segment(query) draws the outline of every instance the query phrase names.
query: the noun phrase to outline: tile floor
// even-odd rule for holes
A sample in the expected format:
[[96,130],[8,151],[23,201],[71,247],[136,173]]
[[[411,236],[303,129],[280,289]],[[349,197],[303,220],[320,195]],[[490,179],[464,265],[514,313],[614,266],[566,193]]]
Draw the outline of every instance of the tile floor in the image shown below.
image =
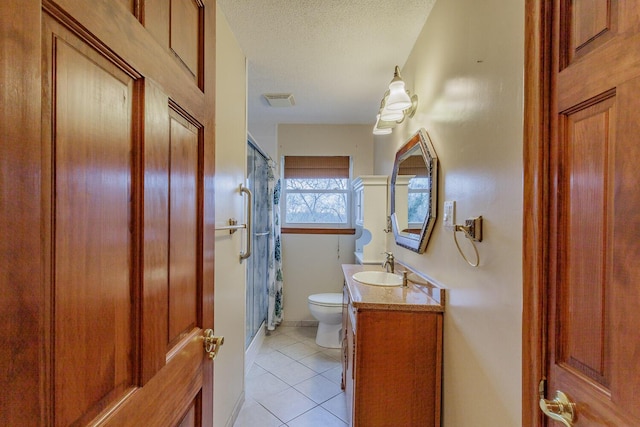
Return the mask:
[[340,387],[341,375],[340,350],[323,348],[315,344],[316,327],[281,327],[267,336],[253,366],[247,374],[245,385],[245,402],[234,425],[236,427],[343,427],[347,425],[345,396]]

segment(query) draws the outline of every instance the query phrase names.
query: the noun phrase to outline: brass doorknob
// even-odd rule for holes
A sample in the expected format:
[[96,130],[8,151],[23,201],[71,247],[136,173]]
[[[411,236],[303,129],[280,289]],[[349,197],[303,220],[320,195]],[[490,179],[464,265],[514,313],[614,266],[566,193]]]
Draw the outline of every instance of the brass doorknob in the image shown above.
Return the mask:
[[206,352],[211,360],[215,359],[221,346],[224,344],[224,336],[214,336],[213,329],[206,329],[203,333],[203,344],[205,352]]
[[544,398],[545,381],[543,379],[539,385],[539,406],[543,413],[552,419],[560,422],[567,427],[572,427],[575,416],[575,403],[571,402],[565,393],[561,391],[556,391],[556,397],[552,400],[548,400]]

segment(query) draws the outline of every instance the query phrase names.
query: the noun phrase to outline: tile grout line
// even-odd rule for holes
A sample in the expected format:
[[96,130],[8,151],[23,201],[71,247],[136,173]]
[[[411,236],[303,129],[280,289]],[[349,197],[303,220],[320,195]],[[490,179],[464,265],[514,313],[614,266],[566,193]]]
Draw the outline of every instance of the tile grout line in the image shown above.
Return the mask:
[[[326,349],[315,345],[314,338],[316,329],[307,327],[287,327],[266,337],[253,365],[251,370],[258,366],[263,372],[246,380],[247,398],[234,427],[244,427],[250,424],[243,424],[243,409],[249,404],[250,408],[246,412],[255,408],[254,403],[273,417],[274,426],[278,423],[277,427],[285,427],[290,423],[319,408],[337,419],[336,425],[346,425],[342,416],[330,409],[323,406],[344,393],[340,388],[340,384],[335,382],[330,376],[325,376],[328,372],[341,367],[341,361],[339,349]],[[295,396],[300,396],[305,406],[311,403],[311,407],[288,413],[293,417],[285,422],[274,410],[264,403],[265,399],[287,392],[296,392]],[[270,392],[264,397],[248,392],[251,380],[269,374],[282,385]],[[322,402],[318,403],[314,399],[297,388],[307,381],[313,381],[314,378],[323,383],[322,388],[329,384],[337,388],[337,392],[329,391],[330,387],[319,393],[331,394],[329,397],[315,397]],[[314,373],[307,377],[308,373],[301,375],[298,380],[293,377],[286,381],[282,377],[282,373],[278,374],[280,368],[285,368],[295,363]],[[311,358],[306,364],[300,361]],[[287,352],[282,352],[288,348],[292,349]],[[250,413],[245,417],[251,417]],[[309,387],[314,388],[313,384]]]

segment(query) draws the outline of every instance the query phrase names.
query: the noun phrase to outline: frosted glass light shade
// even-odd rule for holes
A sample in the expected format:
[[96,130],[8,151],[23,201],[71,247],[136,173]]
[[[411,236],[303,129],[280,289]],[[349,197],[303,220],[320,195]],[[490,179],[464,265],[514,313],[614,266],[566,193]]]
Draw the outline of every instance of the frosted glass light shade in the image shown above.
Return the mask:
[[390,127],[379,127],[380,125],[380,114],[378,114],[377,117],[376,122],[374,126],[373,133],[375,135],[382,135],[391,134],[392,132],[392,128]]
[[380,128],[374,127],[373,132],[374,135],[387,135],[392,133],[392,128],[378,129]]
[[407,109],[412,106],[411,100],[409,96],[406,91],[404,82],[400,79],[396,80],[394,77],[394,80],[390,83],[389,88],[390,92],[385,105],[386,109],[394,111],[401,111]]
[[387,121],[391,121],[393,122],[398,121],[403,119],[404,115],[403,110],[392,110],[388,109],[386,105],[385,106],[380,115],[380,120]]
[[396,124],[400,123],[404,120],[405,116],[413,117],[417,106],[417,95],[410,97],[405,87],[405,84],[400,75],[400,71],[397,65],[394,71],[394,76],[389,85],[389,90],[385,92],[380,107],[380,113],[377,118],[374,130],[380,130],[394,127]]

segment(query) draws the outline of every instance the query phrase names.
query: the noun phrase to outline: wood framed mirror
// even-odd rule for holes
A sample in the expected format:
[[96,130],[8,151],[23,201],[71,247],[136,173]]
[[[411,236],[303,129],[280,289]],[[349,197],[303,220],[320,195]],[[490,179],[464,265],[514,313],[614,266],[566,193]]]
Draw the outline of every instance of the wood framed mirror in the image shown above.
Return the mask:
[[396,244],[419,253],[424,253],[435,223],[437,211],[437,191],[438,159],[428,134],[425,129],[420,129],[397,151],[391,181],[391,221]]

